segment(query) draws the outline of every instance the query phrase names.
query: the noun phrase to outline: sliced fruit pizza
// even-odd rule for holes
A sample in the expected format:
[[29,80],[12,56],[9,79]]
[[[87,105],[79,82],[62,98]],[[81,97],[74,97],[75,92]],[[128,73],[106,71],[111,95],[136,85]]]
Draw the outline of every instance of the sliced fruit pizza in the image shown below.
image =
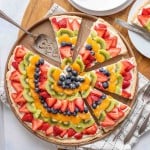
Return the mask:
[[73,54],[74,48],[75,48],[81,23],[82,19],[80,17],[74,16],[68,16],[62,15],[60,16],[56,16],[50,17],[50,20],[54,30],[56,36],[56,40],[57,42],[60,55],[61,59],[64,61],[68,61],[68,63],[72,61],[71,60]]
[[131,59],[124,59],[116,63],[100,68],[95,70],[95,72],[97,76],[97,80],[95,86],[95,87],[104,91],[108,91],[119,95],[126,98],[132,99],[134,95],[135,91],[136,83],[137,77],[136,79],[137,74],[136,67],[136,63],[134,58],[129,58]]
[[90,33],[84,45],[79,52],[79,53],[81,56],[86,67],[87,68],[91,67],[97,63],[97,62],[101,63],[106,61],[110,59],[119,55],[125,54],[127,51],[126,47],[118,34],[108,23],[101,19],[98,19],[93,25],[91,29]]
[[145,3],[140,9],[139,8],[135,15],[132,21],[133,23],[138,25],[144,28],[148,31],[150,31],[150,2]]

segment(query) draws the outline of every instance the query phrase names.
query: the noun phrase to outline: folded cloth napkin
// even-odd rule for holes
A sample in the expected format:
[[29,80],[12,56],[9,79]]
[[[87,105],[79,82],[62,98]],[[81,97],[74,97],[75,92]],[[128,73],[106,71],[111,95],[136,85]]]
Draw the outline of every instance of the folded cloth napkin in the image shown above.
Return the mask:
[[[138,127],[142,124],[145,119],[145,118],[150,111],[150,105],[148,105],[146,106],[141,118],[138,125],[136,130],[133,136],[129,142],[125,145],[124,146],[123,140],[126,135],[133,124],[137,117],[138,116],[143,104],[144,104],[141,97],[142,97],[142,94],[138,96],[134,110],[122,124],[118,129],[113,132],[107,137],[97,142],[79,147],[64,147],[57,145],[56,146],[56,147],[64,149],[77,150],[117,150],[130,150],[133,146],[138,140],[140,136],[139,134],[138,136]],[[65,11],[63,8],[56,4],[54,4],[51,8],[46,15],[46,16],[50,16],[54,14],[65,12]],[[0,99],[5,105],[9,106],[7,102],[7,100],[4,88],[4,83],[2,80],[0,83]],[[139,73],[139,81],[138,90],[140,89],[149,82],[149,80]],[[121,129],[122,131],[120,135],[120,136],[113,141],[114,138],[117,133],[120,132]],[[150,126],[147,126],[147,127],[144,133],[146,133],[149,129],[150,131]],[[150,123],[150,122],[148,123],[149,125]]]

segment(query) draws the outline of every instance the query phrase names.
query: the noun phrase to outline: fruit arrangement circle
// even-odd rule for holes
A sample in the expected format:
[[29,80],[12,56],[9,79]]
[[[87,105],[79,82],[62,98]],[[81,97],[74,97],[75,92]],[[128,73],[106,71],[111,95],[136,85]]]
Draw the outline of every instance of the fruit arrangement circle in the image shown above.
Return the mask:
[[[33,51],[27,43],[32,43],[27,36],[19,40],[16,43],[8,59],[8,69],[6,69],[6,89],[11,107],[17,117],[23,125],[40,138],[56,144],[72,146],[73,145],[82,145],[99,140],[113,131],[119,123],[123,121],[129,113],[134,102],[134,95],[136,90],[137,74],[136,62],[134,56],[120,36],[112,26],[102,19],[98,19],[88,16],[76,13],[53,16],[38,23],[37,26],[43,25],[46,20],[47,24],[40,30],[44,31],[46,25],[46,31],[50,30],[50,34],[54,33],[53,37],[56,41],[61,62],[60,67],[56,66],[45,57]],[[87,24],[91,29],[84,29],[83,22],[88,18]],[[79,44],[81,34],[86,39]],[[77,55],[75,55],[79,46],[80,45]],[[36,25],[32,29],[37,28]],[[103,63],[106,63],[103,67]],[[114,94],[119,96],[113,96]]]

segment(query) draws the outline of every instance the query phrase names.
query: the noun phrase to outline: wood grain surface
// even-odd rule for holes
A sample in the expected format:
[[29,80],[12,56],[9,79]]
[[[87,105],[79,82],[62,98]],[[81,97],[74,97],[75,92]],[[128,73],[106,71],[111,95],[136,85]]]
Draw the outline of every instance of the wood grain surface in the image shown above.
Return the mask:
[[[22,26],[26,28],[28,28],[32,25],[39,20],[44,17],[47,12],[53,4],[53,3],[57,3],[58,4],[68,11],[71,12],[71,11],[78,12],[80,12],[72,6],[67,0],[30,0],[30,2],[25,12],[24,16],[22,20]],[[150,59],[147,58],[141,55],[132,44],[130,41],[128,34],[126,29],[124,29],[119,26],[114,22],[115,18],[121,18],[125,20],[127,20],[128,14],[130,10],[132,5],[129,6],[129,7],[122,11],[116,14],[105,17],[101,17],[104,19],[114,26],[117,30],[121,32],[129,43],[131,47],[132,48],[136,58],[138,66],[138,70],[144,75],[148,78],[150,79]],[[19,37],[22,33],[23,32],[19,32]]]

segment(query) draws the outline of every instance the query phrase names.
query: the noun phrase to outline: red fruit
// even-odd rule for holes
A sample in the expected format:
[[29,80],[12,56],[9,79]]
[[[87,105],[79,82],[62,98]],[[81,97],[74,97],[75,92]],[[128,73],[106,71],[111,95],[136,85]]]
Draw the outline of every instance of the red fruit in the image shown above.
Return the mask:
[[68,129],[68,137],[71,137],[75,135],[76,133],[77,132],[73,129],[72,128]]
[[25,113],[29,113],[29,111],[27,107],[27,104],[22,105],[19,109],[19,112]]
[[123,75],[125,81],[128,81],[132,79],[132,74],[129,72],[125,72],[121,75]]
[[75,105],[78,107],[81,112],[84,110],[84,102],[82,98],[77,98],[75,101]]
[[51,20],[54,30],[56,30],[56,32],[59,28],[58,22],[57,22],[56,18],[52,18]]
[[123,67],[123,71],[128,72],[133,68],[136,67],[128,61],[122,61]]
[[92,135],[96,134],[97,130],[97,126],[95,125],[92,126],[87,128],[83,131],[84,133],[84,134],[88,135]]
[[142,26],[143,25],[145,27],[150,18],[150,16],[148,16],[138,15],[138,19]]
[[56,109],[60,109],[62,105],[62,102],[60,100],[56,100],[58,101],[54,104],[53,108]]
[[51,107],[56,103],[57,99],[50,97],[52,98],[47,98],[46,101],[49,107]]
[[13,65],[14,69],[18,70],[18,65],[20,64],[16,61],[15,61],[13,62],[12,63],[12,67]]
[[63,131],[63,130],[56,126],[53,127],[53,132],[54,136],[56,136],[60,135]]
[[45,90],[46,81],[42,81],[44,82],[39,82],[39,89],[41,90]]
[[17,82],[12,81],[11,83],[13,87],[17,93],[23,91],[23,88],[21,84]]
[[61,111],[64,112],[65,112],[68,106],[68,102],[69,104],[68,100],[63,100],[62,102]]
[[99,98],[98,96],[90,94],[92,95],[90,96],[93,102],[97,101]]
[[69,21],[69,19],[67,19],[67,29],[73,30],[72,27],[72,25]]
[[83,62],[86,62],[84,61],[88,59],[87,58],[91,55],[89,51],[87,50],[86,49],[82,55]]
[[119,108],[119,110],[125,110],[127,107],[127,105],[123,104],[121,104]]
[[10,79],[11,81],[20,82],[20,73],[17,71],[13,71],[10,76]]
[[130,85],[130,81],[128,81],[124,80],[123,83],[122,88],[125,89],[129,87]]
[[76,133],[74,137],[79,140],[80,139],[82,138],[83,134],[81,133]]
[[97,82],[104,82],[108,80],[108,77],[101,72],[96,72],[97,78]]
[[98,24],[93,28],[97,31],[98,30],[104,29],[107,29],[107,26],[104,24],[98,23],[100,24]]
[[89,96],[88,95],[87,100],[88,104],[91,106],[93,102],[92,98]]
[[114,120],[118,120],[120,117],[119,118],[119,113],[118,112],[116,113],[110,112],[106,114],[110,117],[110,118]]
[[59,28],[66,28],[67,26],[67,18],[64,18],[60,20],[59,19],[58,24]]
[[28,122],[32,122],[33,118],[33,115],[31,113],[27,113],[23,115],[22,120],[23,121]]
[[68,109],[71,110],[69,111],[73,113],[75,109],[75,105],[73,101],[70,101],[68,104]]
[[121,48],[111,48],[107,51],[110,53],[111,57],[115,57],[118,56],[121,51]]
[[112,41],[111,48],[116,48],[117,44],[117,42],[118,38],[115,36],[111,38]]
[[45,134],[46,132],[46,136],[48,136],[52,134],[53,132],[53,126],[51,126],[46,130]]
[[106,48],[107,50],[110,49],[113,42],[113,40],[111,39],[105,39],[106,44]]
[[39,82],[43,82],[42,83],[47,80],[47,74],[40,74],[39,81]]
[[67,130],[63,130],[63,131],[60,135],[61,139],[62,138],[66,135],[64,134],[67,134]]
[[131,96],[131,94],[124,90],[122,92],[122,96],[126,98],[130,98]]
[[64,46],[66,47],[61,47],[59,48],[60,54],[62,58],[67,58],[72,56],[71,47],[69,46]]
[[38,129],[38,130],[47,131],[50,126],[50,124],[46,122],[44,122]]
[[40,66],[40,70],[42,75],[47,74],[49,67],[47,64],[42,65]]
[[22,104],[20,103],[24,104],[26,101],[23,96],[22,91],[20,91],[19,93],[18,91],[16,98],[14,100],[17,104],[19,103]]
[[18,64],[23,60],[22,58],[18,58],[16,57],[15,59]]
[[17,93],[11,93],[11,96],[14,101],[17,96]]
[[46,92],[48,91],[42,91],[41,93],[40,91],[40,96],[44,97],[46,99],[50,97],[50,95]]
[[26,52],[23,46],[20,46],[16,48],[15,54],[15,58],[23,58],[26,53]]
[[119,118],[122,118],[123,117],[125,113],[122,111],[120,111],[118,112]]
[[110,34],[108,30],[104,33],[103,37],[104,39],[108,39],[110,36]]
[[150,15],[150,8],[143,8],[142,13],[143,16],[147,15],[146,16]]
[[43,122],[42,120],[38,119],[33,119],[32,122],[32,130],[35,131],[42,126]]
[[109,127],[114,125],[115,123],[112,119],[107,116],[106,116],[104,121],[102,123],[101,121],[101,126],[104,127]]
[[72,23],[71,24],[73,30],[79,30],[80,26],[80,25],[77,19],[73,19]]
[[100,37],[104,37],[103,36],[107,30],[108,29],[100,29],[96,31],[98,36]]
[[93,90],[91,93],[93,96],[93,94],[97,96],[97,97],[101,97],[103,95],[102,92],[101,92],[97,90]]

